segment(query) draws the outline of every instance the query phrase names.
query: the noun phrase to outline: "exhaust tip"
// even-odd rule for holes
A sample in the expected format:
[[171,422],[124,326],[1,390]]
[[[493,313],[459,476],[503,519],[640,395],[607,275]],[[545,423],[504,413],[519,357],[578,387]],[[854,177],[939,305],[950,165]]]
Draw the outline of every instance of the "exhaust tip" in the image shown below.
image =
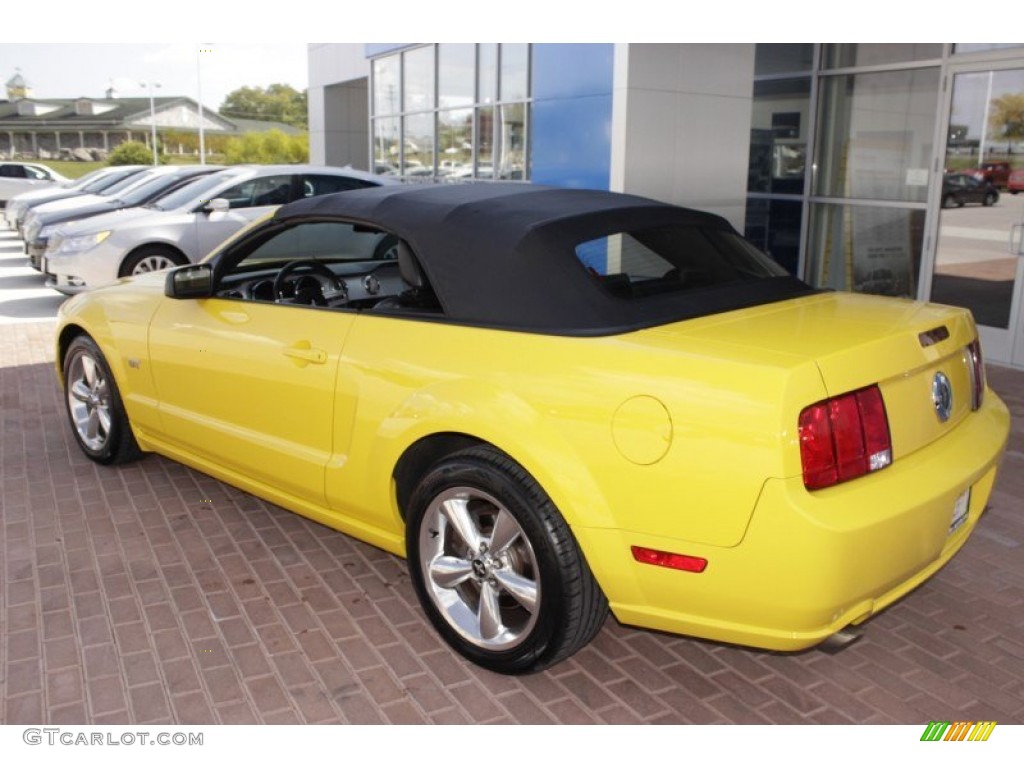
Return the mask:
[[840,630],[822,642],[817,648],[829,654],[834,654],[858,641],[863,635],[863,630],[852,627],[847,627]]

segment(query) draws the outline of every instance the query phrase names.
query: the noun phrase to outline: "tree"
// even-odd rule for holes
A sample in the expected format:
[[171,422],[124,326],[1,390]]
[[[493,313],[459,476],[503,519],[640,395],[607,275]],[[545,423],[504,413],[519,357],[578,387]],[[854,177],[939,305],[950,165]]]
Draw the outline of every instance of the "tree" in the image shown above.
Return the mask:
[[309,152],[308,135],[288,136],[278,129],[264,132],[248,132],[237,138],[233,137],[227,140],[224,151],[226,164],[283,164],[307,162]]
[[989,125],[995,137],[1007,139],[1008,145],[1012,141],[1024,138],[1024,93],[1007,93],[991,101],[989,116]]
[[307,91],[299,92],[290,85],[282,84],[272,84],[266,88],[246,86],[235,90],[228,94],[219,110],[222,116],[248,119],[274,121],[302,128],[308,128]]

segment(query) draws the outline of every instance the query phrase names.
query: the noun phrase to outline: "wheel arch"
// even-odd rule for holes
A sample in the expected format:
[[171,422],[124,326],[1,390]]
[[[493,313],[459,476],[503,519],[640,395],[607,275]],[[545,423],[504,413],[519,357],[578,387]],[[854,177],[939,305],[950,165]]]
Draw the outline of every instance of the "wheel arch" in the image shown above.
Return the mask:
[[547,493],[571,528],[579,526],[616,527],[613,515],[594,475],[580,454],[553,423],[520,397],[482,381],[452,380],[416,393],[377,427],[370,453],[385,464],[370,468],[367,477],[390,477],[393,502],[401,519],[405,521],[405,508],[418,479],[432,466],[448,455],[477,445],[492,447],[520,465]]
[[85,335],[89,335],[85,328],[80,325],[74,323],[70,323],[61,328],[56,338],[56,365],[58,377],[62,387],[64,383],[63,371],[66,354],[70,345],[78,336]]
[[124,254],[118,266],[117,275],[121,277],[125,276],[125,264],[135,257],[146,251],[152,250],[167,251],[172,253],[185,263],[189,263],[191,261],[187,254],[178,246],[170,242],[156,240],[144,243],[136,246]]
[[488,446],[498,449],[485,441],[467,434],[455,432],[438,432],[420,438],[406,448],[399,458],[392,473],[395,485],[395,494],[399,513],[404,521],[407,516],[408,502],[420,479],[428,472],[430,468],[448,456],[469,448],[479,446]]

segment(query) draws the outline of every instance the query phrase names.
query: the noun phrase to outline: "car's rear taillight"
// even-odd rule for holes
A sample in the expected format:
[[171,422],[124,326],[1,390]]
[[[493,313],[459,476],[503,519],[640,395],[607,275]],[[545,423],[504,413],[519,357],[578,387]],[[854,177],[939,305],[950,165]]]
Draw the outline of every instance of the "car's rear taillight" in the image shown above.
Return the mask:
[[804,409],[799,416],[799,436],[804,484],[810,490],[825,488],[886,467],[892,462],[891,438],[883,400],[877,385],[822,401]]
[[967,346],[967,351],[972,390],[971,397],[971,405],[973,411],[981,407],[986,386],[985,372],[980,343],[977,338]]

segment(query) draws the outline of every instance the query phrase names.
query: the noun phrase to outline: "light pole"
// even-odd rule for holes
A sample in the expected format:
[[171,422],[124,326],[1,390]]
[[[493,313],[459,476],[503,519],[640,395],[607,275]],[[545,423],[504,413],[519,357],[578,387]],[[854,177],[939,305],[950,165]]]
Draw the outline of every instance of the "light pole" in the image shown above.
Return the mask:
[[157,136],[157,131],[155,117],[155,105],[153,88],[161,88],[161,83],[147,82],[141,82],[139,86],[148,87],[149,95],[151,119],[153,162],[154,166],[158,165]]
[[199,127],[200,161],[200,165],[205,165],[205,145],[204,122],[202,94],[202,66],[201,61],[203,53],[208,53],[212,52],[212,48],[206,47],[198,49],[197,56],[197,95],[198,105]]

